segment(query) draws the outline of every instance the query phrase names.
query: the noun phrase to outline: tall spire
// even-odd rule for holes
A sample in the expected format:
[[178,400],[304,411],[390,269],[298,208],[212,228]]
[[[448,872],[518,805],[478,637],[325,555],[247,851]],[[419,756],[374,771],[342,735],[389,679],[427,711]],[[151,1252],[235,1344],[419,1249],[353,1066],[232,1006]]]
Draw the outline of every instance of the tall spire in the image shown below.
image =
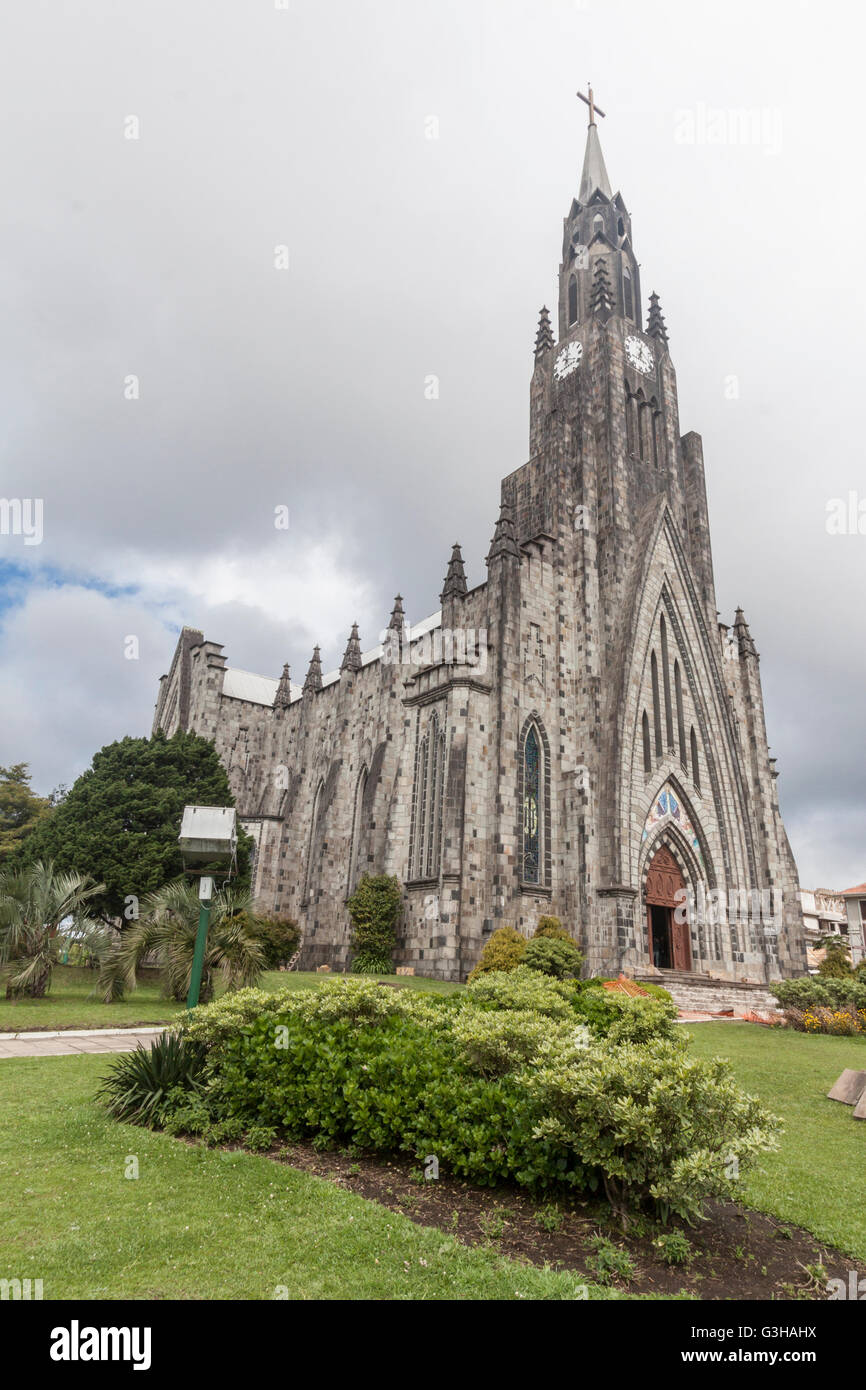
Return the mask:
[[320,649],[317,644],[314,648],[313,653],[303,687],[304,692],[317,691],[322,690],[322,670],[320,654]]
[[282,674],[279,680],[273,703],[273,708],[287,709],[291,702],[291,692],[290,669],[287,662],[283,668]]
[[358,628],[357,623],[353,623],[351,632],[341,665],[341,671],[359,671],[362,664]]
[[589,119],[583,168],[578,196],[578,201],[585,206],[590,200],[597,189],[608,198],[612,198],[612,191],[602,152],[595,118],[596,114],[603,116],[606,114],[595,105],[592,87],[588,85],[588,97],[579,92],[578,96],[589,107]]
[[460,544],[454,543],[443,590],[440,596],[440,602],[450,598],[464,598],[467,592],[467,586]]
[[554,338],[551,325],[549,311],[545,305],[540,311],[539,322],[536,337],[534,354],[536,360],[548,350],[554,346]]

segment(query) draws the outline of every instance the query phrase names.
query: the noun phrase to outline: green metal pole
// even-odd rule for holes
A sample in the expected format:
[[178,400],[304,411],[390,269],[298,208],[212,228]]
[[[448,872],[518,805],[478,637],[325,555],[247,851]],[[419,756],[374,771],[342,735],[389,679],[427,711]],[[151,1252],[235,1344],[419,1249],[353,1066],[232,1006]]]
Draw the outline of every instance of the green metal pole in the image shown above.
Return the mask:
[[211,899],[201,902],[187,1005],[188,1010],[194,1009],[198,1005],[208,927],[211,905]]

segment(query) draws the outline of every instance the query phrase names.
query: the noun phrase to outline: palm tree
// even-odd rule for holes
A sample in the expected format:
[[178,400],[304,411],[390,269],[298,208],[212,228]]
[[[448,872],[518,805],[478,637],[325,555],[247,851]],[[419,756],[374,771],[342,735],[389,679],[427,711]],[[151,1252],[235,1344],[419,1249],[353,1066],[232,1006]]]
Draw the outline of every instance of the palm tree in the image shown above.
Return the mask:
[[104,924],[89,916],[85,908],[89,900],[104,891],[104,885],[97,883],[88,875],[75,872],[56,872],[52,861],[45,863],[39,861],[22,869],[8,871],[0,876],[0,965],[14,960],[18,968],[9,976],[6,991],[7,998],[23,994],[35,998],[44,997],[50,986],[52,971],[62,953],[74,941],[102,961],[110,951],[110,939]]
[[[155,956],[163,973],[167,994],[182,1002],[188,995],[199,915],[200,903],[195,885],[177,878],[144,900],[142,918],[123,932],[121,941],[101,972],[100,982],[106,1002],[121,998],[126,991],[134,989],[138,971],[146,956]],[[217,892],[212,901],[199,1000],[204,1004],[213,997],[215,971],[222,971],[228,990],[254,984],[263,970],[263,949],[257,938],[250,893],[225,887]]]

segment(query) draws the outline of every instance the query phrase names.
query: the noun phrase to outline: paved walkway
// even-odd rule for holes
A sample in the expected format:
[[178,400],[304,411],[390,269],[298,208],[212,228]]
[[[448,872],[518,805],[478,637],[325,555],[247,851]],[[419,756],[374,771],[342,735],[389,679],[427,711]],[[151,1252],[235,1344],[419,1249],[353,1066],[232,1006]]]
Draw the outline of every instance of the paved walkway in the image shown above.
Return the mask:
[[133,1051],[140,1043],[146,1045],[164,1031],[165,1025],[127,1029],[70,1030],[38,1032],[0,1033],[0,1059],[19,1057],[56,1056],[90,1053],[113,1053]]

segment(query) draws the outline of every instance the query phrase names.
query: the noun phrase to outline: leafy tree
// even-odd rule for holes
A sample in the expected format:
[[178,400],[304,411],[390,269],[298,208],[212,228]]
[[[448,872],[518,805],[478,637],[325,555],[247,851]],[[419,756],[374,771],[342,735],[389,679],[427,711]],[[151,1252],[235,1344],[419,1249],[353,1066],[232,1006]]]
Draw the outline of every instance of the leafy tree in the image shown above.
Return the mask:
[[9,870],[0,876],[0,963],[16,962],[7,982],[7,998],[22,995],[41,999],[49,989],[53,967],[73,941],[98,957],[107,957],[111,942],[104,927],[89,915],[89,908],[104,887],[86,875],[56,871],[52,863],[37,862],[20,870]]
[[[106,1002],[113,1002],[135,987],[138,972],[146,956],[155,956],[162,972],[165,988],[170,997],[182,1001],[188,997],[200,907],[197,885],[181,878],[167,884],[146,899],[142,918],[126,929],[116,949],[101,971],[100,986]],[[255,933],[255,921],[250,910],[250,897],[248,891],[225,886],[216,892],[212,902],[199,998],[201,1004],[213,999],[215,972],[221,970],[228,989],[254,985],[263,970],[264,950]]]
[[534,932],[534,938],[547,938],[557,940],[572,941],[571,936],[563,926],[559,918],[551,915],[541,915]]
[[[183,807],[187,804],[234,806],[226,772],[211,742],[193,733],[179,731],[168,739],[159,731],[151,739],[128,737],[106,746],[94,756],[92,767],[84,772],[27,839],[20,856],[23,862],[51,858],[59,869],[90,874],[104,885],[92,903],[92,911],[107,920],[119,919],[124,927],[138,917],[143,899],[183,873],[177,840]],[[240,832],[238,848],[238,887],[248,886],[251,840]]]
[[506,925],[493,932],[484,947],[478,963],[468,978],[470,983],[486,973],[515,970],[521,963],[527,946],[526,938],[512,925]]
[[536,934],[527,944],[522,956],[522,963],[531,969],[560,979],[579,976],[583,961],[583,956],[576,943],[570,939]]
[[250,918],[250,931],[260,943],[263,953],[263,969],[274,970],[288,963],[297,950],[300,943],[301,934],[297,922],[287,917],[274,917],[270,918],[257,915]]
[[27,763],[19,763],[6,768],[0,767],[0,863],[6,864],[41,821],[49,814],[50,804],[49,799],[39,797],[30,787],[30,775]]
[[348,902],[348,910],[353,925],[352,948],[356,953],[352,966],[353,972],[367,974],[386,974],[391,972],[396,926],[401,911],[401,888],[396,878],[384,875],[372,876],[364,873],[355,892]]
[[843,979],[850,978],[855,974],[849,959],[848,944],[846,938],[831,934],[824,937],[819,944],[825,951],[825,955],[818,968],[821,976],[828,978]]

